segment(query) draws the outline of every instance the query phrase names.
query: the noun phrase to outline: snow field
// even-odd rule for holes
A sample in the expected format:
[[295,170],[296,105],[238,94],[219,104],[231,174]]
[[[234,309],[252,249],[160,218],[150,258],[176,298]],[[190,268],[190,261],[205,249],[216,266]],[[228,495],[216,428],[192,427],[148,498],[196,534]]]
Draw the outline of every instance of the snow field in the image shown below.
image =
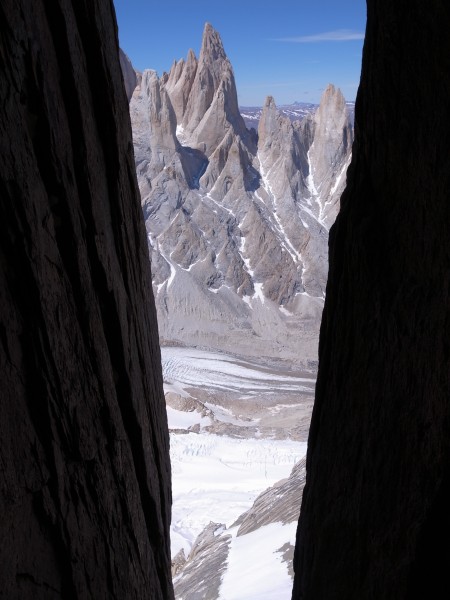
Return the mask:
[[[219,600],[291,600],[292,581],[280,549],[289,544],[294,545],[297,524],[274,523],[242,536],[236,537],[238,527],[233,525],[241,515],[251,508],[258,495],[278,481],[288,477],[295,463],[306,455],[307,444],[302,442],[256,438],[238,439],[206,433],[200,429],[200,433],[170,433],[173,497],[171,536],[171,553],[173,557],[183,548],[187,558],[197,537],[211,521],[225,525],[225,534],[232,535],[226,568],[219,591]],[[220,394],[222,389],[237,392],[240,399],[251,403],[255,397],[291,390],[312,390],[314,379],[297,377],[287,372],[280,372],[228,355],[187,348],[161,348],[165,390],[175,392],[185,397],[195,396],[195,389],[212,390]],[[167,407],[169,427],[186,430],[193,425],[199,424],[201,428],[209,424],[210,419],[195,411],[185,412]],[[229,409],[207,402],[205,406],[211,409],[218,421],[248,427],[249,422],[238,418]],[[275,413],[290,405],[279,404],[268,409]],[[253,425],[260,419],[254,418]]]
[[190,427],[199,424],[202,428],[211,425],[211,419],[208,417],[203,417],[199,412],[195,411],[186,412],[174,409],[171,407],[166,405],[168,421],[171,429],[184,429],[186,430]]
[[[171,546],[173,556],[183,547],[187,556],[197,535],[212,521],[230,527],[241,514],[250,508],[258,495],[279,480],[289,475],[295,463],[306,454],[306,443],[296,442],[289,440],[280,441],[257,439],[235,439],[203,433],[198,434],[189,433],[181,435],[171,434],[170,440],[173,481],[173,496]],[[172,426],[169,412],[169,426]]]
[[283,560],[282,554],[279,550],[288,542],[294,546],[297,526],[297,522],[284,525],[280,523],[273,523],[262,527],[255,531],[239,537],[234,534],[228,557],[228,567],[222,580],[219,595],[219,600],[290,600],[292,592],[292,580],[288,572],[287,565]]

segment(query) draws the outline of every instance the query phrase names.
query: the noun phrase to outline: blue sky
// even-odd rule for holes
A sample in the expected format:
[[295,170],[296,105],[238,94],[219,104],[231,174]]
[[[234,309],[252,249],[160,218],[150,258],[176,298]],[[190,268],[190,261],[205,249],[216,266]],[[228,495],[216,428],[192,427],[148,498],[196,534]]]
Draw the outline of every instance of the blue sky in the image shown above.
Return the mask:
[[127,53],[136,69],[153,68],[161,75],[163,71],[168,71],[174,59],[185,58],[190,47],[198,57],[204,23],[208,20],[221,35],[226,52],[234,68],[240,105],[263,105],[266,95],[272,95],[280,106],[294,101],[317,102],[328,82],[340,87],[347,100],[355,100],[360,75],[362,47],[366,16],[366,0],[269,0],[114,0],[119,28],[119,38],[122,49]]

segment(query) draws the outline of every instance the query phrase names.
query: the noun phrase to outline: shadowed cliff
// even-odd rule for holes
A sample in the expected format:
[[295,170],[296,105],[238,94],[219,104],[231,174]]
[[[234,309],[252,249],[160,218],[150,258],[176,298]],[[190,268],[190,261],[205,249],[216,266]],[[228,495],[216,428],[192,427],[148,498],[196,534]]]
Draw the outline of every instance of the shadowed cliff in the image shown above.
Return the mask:
[[169,526],[171,497],[168,436],[148,252],[135,173],[127,99],[120,69],[116,24],[111,2],[100,0],[68,2],[60,0],[4,0],[0,9],[0,357],[1,379],[0,454],[0,596],[10,599],[131,598],[172,599],[170,576]]
[[448,100],[450,96],[449,3],[443,2],[368,0],[368,17],[361,83],[356,104],[354,152],[340,214],[330,236],[330,270],[320,338],[320,364],[307,460],[307,478],[298,531],[293,598],[308,600],[450,598],[450,581],[448,577],[450,524],[450,354],[449,291],[450,287],[449,200],[450,181]]

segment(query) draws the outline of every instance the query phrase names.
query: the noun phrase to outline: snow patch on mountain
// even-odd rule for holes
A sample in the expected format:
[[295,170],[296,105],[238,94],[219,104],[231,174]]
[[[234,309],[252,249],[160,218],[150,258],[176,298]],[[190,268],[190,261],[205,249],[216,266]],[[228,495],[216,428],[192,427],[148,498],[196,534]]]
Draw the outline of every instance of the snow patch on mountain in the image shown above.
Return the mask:
[[[246,128],[239,111],[233,71],[217,32],[208,23],[205,27],[199,60],[191,50],[186,60],[175,61],[170,71],[158,78],[154,71],[145,71],[133,94],[130,105],[138,180],[149,238],[155,298],[162,343],[196,345],[226,352],[231,347],[246,356],[279,357],[306,366],[316,362],[318,333],[327,273],[327,229],[337,209],[351,137],[345,103],[334,88],[327,89],[317,110],[297,104],[277,108],[271,96],[260,111],[258,135]],[[317,203],[310,200],[314,190],[321,192]],[[333,122],[342,127],[333,132]]]
[[286,524],[280,523],[272,523],[240,537],[235,536],[237,528],[227,532],[233,535],[228,556],[228,563],[219,592],[219,599],[228,600],[290,600],[292,591],[292,579],[289,573],[287,564],[283,557],[283,549],[288,545],[294,546],[297,526],[296,522]]

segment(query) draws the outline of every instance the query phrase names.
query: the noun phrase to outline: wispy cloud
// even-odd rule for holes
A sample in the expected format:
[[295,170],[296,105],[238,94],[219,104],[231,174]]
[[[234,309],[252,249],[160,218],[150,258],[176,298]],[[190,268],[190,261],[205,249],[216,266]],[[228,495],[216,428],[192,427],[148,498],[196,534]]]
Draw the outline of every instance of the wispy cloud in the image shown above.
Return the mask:
[[338,30],[303,36],[279,38],[274,38],[270,41],[288,42],[293,43],[307,43],[330,42],[340,42],[358,40],[364,40],[364,34],[365,33],[347,29]]

